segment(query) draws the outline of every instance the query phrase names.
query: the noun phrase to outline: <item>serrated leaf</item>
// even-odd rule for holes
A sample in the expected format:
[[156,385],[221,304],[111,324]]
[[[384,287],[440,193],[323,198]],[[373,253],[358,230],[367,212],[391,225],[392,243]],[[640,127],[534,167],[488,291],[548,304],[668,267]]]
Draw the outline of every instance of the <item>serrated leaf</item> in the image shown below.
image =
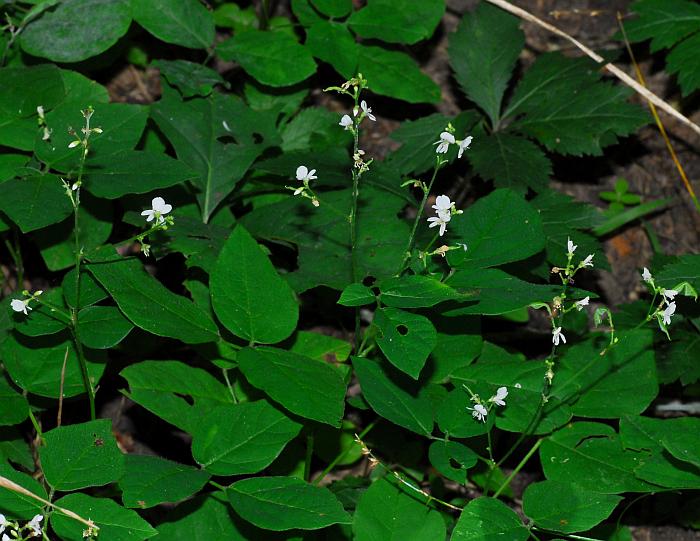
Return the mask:
[[112,423],[110,419],[101,419],[84,423],[58,427],[43,434],[45,445],[39,449],[43,472],[49,485],[57,491],[70,491],[93,486],[101,486],[115,481],[120,478],[124,470],[124,455],[119,449],[112,431]]
[[[473,13],[465,14],[456,32],[450,36],[449,45],[450,64],[460,85],[468,97],[485,111],[491,120],[493,126],[497,126],[500,120],[501,102],[516,61],[524,45],[524,34],[519,28],[519,19],[496,7],[482,2]],[[485,62],[484,59],[489,57],[490,61]]]
[[113,261],[89,263],[88,269],[113,298],[123,313],[137,326],[158,336],[170,337],[192,344],[216,341],[219,334],[214,323],[206,313],[187,298],[174,294],[144,270],[143,266],[137,259],[122,259]]
[[304,46],[317,58],[332,65],[344,78],[349,79],[355,75],[358,61],[358,47],[353,36],[348,29],[346,25],[332,21],[321,20],[306,28],[306,40]]
[[655,283],[670,290],[682,282],[688,282],[694,287],[696,291],[700,291],[700,254],[683,254],[676,260],[662,267],[658,273],[654,273]]
[[270,397],[292,413],[333,426],[339,426],[343,413],[346,387],[339,371],[326,363],[284,350],[268,347],[246,348],[239,351],[237,357],[240,370],[252,385],[266,392]]
[[125,468],[123,476],[119,479],[119,487],[122,491],[122,501],[126,507],[137,508],[149,508],[162,503],[174,503],[184,499],[199,491],[210,478],[208,473],[186,465],[180,464],[155,456],[128,454],[125,458]]
[[359,10],[354,12],[348,20],[348,24],[357,35],[367,39],[376,38],[386,42],[412,44],[430,37],[440,21],[445,10],[445,4],[443,0],[424,0],[417,2],[410,0],[369,0],[366,6]]
[[427,317],[394,308],[381,308],[376,311],[373,323],[379,328],[379,334],[376,340],[377,344],[389,361],[400,370],[417,380],[420,373],[430,353],[436,344],[437,334],[431,322]]
[[261,83],[275,87],[288,86],[302,81],[316,72],[316,65],[309,51],[298,43],[292,36],[283,32],[271,31],[250,30],[238,34],[217,46],[217,55],[226,60],[234,60],[240,64],[244,70]]
[[302,426],[286,416],[267,402],[260,401],[220,406],[206,414],[193,434],[192,454],[195,459],[204,469],[214,475],[223,475],[227,476],[256,473],[270,465],[279,455],[289,441],[296,437]]
[[[700,87],[700,64],[697,60],[697,52],[700,48],[700,32],[686,39],[679,44],[671,51],[667,57],[667,71],[672,74],[677,74],[678,78],[678,82],[681,88],[683,96],[687,96]],[[700,31],[700,17],[698,23],[698,28]]]
[[55,9],[46,11],[39,17],[30,23],[22,33],[20,42],[23,49],[29,54],[49,59],[56,62],[76,62],[84,60],[106,51],[126,33],[131,23],[131,8],[129,0],[67,0],[59,3]]
[[439,134],[444,130],[451,119],[443,114],[435,113],[414,120],[408,120],[404,122],[390,134],[391,139],[403,143],[401,147],[389,155],[387,160],[403,174],[414,172],[418,174],[423,173],[435,165],[435,141],[439,139]]
[[700,6],[695,2],[684,0],[643,0],[635,2],[631,8],[639,17],[625,23],[625,29],[628,39],[632,42],[638,42],[652,38],[650,51],[655,52],[664,48],[669,48],[685,37],[696,31],[700,30]]
[[165,42],[195,49],[207,49],[214,42],[215,32],[212,14],[198,0],[150,0],[146,2],[136,0],[131,2],[133,18],[150,33]]
[[352,362],[365,399],[379,415],[396,424],[421,435],[428,435],[432,433],[433,423],[432,405],[427,395],[419,385],[391,367],[372,360],[360,357],[353,357]]
[[106,349],[114,347],[122,341],[134,327],[130,321],[115,307],[111,306],[89,306],[80,310],[78,314],[78,321],[81,327],[80,336],[80,340],[85,346],[96,349]]
[[258,477],[238,481],[229,486],[226,491],[229,500],[235,511],[244,519],[259,527],[275,531],[281,531],[293,529],[314,530],[334,524],[350,524],[352,520],[332,493],[326,488],[311,485],[299,479],[287,477]]
[[58,177],[54,175],[48,174],[12,179],[2,183],[2,198],[0,198],[0,210],[6,214],[20,229],[24,233],[32,231],[60,222],[72,213],[72,206]]
[[287,283],[280,277],[265,253],[244,227],[238,224],[221,250],[210,278],[210,294],[213,308],[222,324],[234,334],[250,342],[265,343],[275,343],[285,339],[295,330],[298,317],[298,306],[294,293]]
[[450,541],[489,541],[502,538],[511,541],[525,541],[530,537],[528,532],[515,512],[508,507],[502,502],[493,498],[481,497],[469,502],[462,512],[453,531]]

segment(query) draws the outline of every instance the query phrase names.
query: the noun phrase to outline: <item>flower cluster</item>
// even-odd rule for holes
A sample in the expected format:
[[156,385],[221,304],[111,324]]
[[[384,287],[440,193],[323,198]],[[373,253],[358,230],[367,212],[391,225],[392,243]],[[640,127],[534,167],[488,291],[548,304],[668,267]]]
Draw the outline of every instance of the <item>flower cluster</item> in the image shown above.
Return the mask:
[[448,152],[450,145],[455,144],[458,146],[458,159],[460,159],[466,149],[468,149],[473,139],[473,136],[468,136],[461,140],[456,139],[454,135],[454,129],[449,123],[447,129],[441,133],[439,140],[434,143],[434,145],[438,145],[436,149],[436,154],[445,154]]
[[366,101],[362,99],[359,109],[356,105],[353,109],[353,117],[345,113],[338,124],[346,130],[353,131],[355,123],[354,117],[358,124],[366,117],[372,121],[376,121],[376,117],[372,113],[372,109],[368,106]]
[[478,395],[474,394],[465,386],[467,390],[471,395],[471,400],[475,403],[473,408],[467,407],[468,410],[472,412],[472,417],[481,422],[486,422],[488,414],[493,405],[504,407],[506,404],[505,400],[509,393],[507,387],[503,386],[498,388],[495,394],[488,399],[487,402],[488,408],[482,401]]
[[660,295],[662,300],[651,317],[656,317],[661,330],[668,336],[667,326],[671,324],[671,317],[675,314],[676,306],[675,298],[678,293],[686,284],[680,284],[673,289],[667,289],[656,285],[653,278],[648,268],[644,267],[642,274],[643,281],[648,284],[656,296]]
[[429,218],[427,220],[430,224],[430,228],[439,226],[439,235],[443,236],[447,228],[447,224],[451,221],[452,215],[457,214],[461,214],[463,211],[456,209],[454,204],[447,195],[441,195],[436,198],[436,203],[431,207],[435,210],[437,215]]
[[296,170],[296,179],[302,183],[302,186],[296,187],[286,186],[287,189],[292,190],[294,196],[300,195],[311,200],[312,204],[316,207],[319,207],[320,203],[314,192],[309,185],[310,181],[317,179],[316,173],[316,169],[309,170],[306,166],[300,165]]
[[[27,539],[42,536],[42,531],[41,524],[44,518],[43,515],[37,514],[21,528],[17,522],[9,522],[4,515],[0,513],[0,533],[2,533],[1,541],[13,541],[19,539],[25,539],[25,534]],[[11,532],[12,536],[9,536],[7,532]],[[27,532],[22,536],[23,531]]]

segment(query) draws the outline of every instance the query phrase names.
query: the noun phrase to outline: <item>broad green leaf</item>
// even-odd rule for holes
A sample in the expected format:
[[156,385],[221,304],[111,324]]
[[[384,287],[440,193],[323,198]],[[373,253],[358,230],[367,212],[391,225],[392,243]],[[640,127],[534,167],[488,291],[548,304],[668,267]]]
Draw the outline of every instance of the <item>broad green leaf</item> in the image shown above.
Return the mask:
[[432,36],[445,11],[445,4],[443,0],[424,0],[417,2],[410,0],[369,0],[366,6],[352,14],[348,22],[353,31],[361,37],[368,39],[376,38],[386,42],[412,44]]
[[351,307],[372,304],[376,303],[376,297],[370,288],[360,283],[355,283],[347,286],[343,290],[338,301],[338,304]]
[[496,539],[507,539],[511,541],[526,541],[529,537],[529,533],[522,523],[517,514],[502,502],[494,498],[480,497],[469,502],[462,512],[452,533],[450,541],[492,541]]
[[[167,60],[162,59],[152,62],[153,66],[158,68],[161,74],[167,81],[169,85],[177,89],[184,98],[188,98],[196,96],[207,96],[211,94],[215,85],[219,84],[223,86],[228,85],[219,73],[212,69],[204,65],[180,59],[174,60]],[[235,6],[235,4],[227,4],[231,6]]]
[[394,277],[382,280],[377,285],[380,291],[379,301],[386,306],[400,308],[419,308],[430,307],[442,302],[450,300],[460,300],[463,296],[446,284],[433,277],[420,275],[407,275],[400,277]]
[[[481,107],[491,119],[492,126],[498,126],[501,116],[501,102],[508,83],[512,75],[512,71],[524,45],[524,34],[519,28],[519,19],[496,7],[485,3],[480,3],[475,12],[466,14],[463,18],[456,32],[450,36],[449,45],[450,62],[456,78],[469,99]],[[485,57],[491,60],[484,61]]]
[[294,421],[265,401],[259,401],[219,406],[206,414],[193,434],[192,453],[196,461],[210,474],[229,476],[259,472],[271,464],[280,454],[288,442],[297,436],[301,428],[300,424]]
[[258,81],[268,86],[279,87],[288,86],[305,80],[316,71],[316,65],[309,51],[298,43],[294,38],[284,32],[272,31],[249,30],[238,34],[217,46],[217,55],[226,60],[234,60],[240,64],[244,70]]
[[79,302],[81,308],[89,306],[107,298],[108,295],[91,274],[83,267],[81,267],[80,276],[80,297],[78,301],[76,291],[75,269],[70,269],[64,276],[62,283],[62,288],[65,300],[68,306],[75,307],[77,302]]
[[[0,513],[4,514],[7,519],[30,519],[37,514],[40,514],[43,508],[43,504],[39,501],[29,496],[3,488],[0,492]],[[0,464],[0,476],[6,478],[24,488],[43,499],[47,499],[47,494],[44,486],[28,474],[19,472],[6,464]]]
[[[98,498],[79,493],[66,495],[56,501],[56,505],[70,510],[83,517],[89,517],[99,528],[99,536],[110,541],[139,541],[149,539],[157,533],[154,529],[133,510],[123,508],[112,500],[107,498]],[[66,541],[83,541],[85,525],[74,519],[58,513],[54,513],[51,518],[51,523],[57,536]]]
[[293,529],[314,530],[334,524],[350,524],[352,520],[332,493],[326,488],[314,486],[296,478],[284,477],[257,477],[238,481],[229,486],[226,491],[228,498],[236,513],[246,520],[257,526],[267,530],[280,531]]
[[28,416],[29,409],[29,405],[26,398],[12,386],[4,375],[0,375],[0,426],[18,424],[25,420]]
[[[279,138],[271,116],[253,112],[239,98],[229,95],[214,94],[208,98],[193,98],[183,102],[177,92],[164,86],[162,99],[152,106],[152,116],[158,126],[172,144],[179,159],[199,174],[193,183],[199,190],[198,199],[204,223],[208,222],[218,205],[232,190],[258,156],[269,146],[277,144]],[[256,137],[263,140],[256,143]]]
[[518,193],[508,189],[499,189],[486,196],[464,211],[463,215],[455,217],[450,223],[450,230],[457,239],[467,245],[466,251],[457,250],[449,253],[448,258],[451,264],[463,267],[489,267],[524,259],[537,253],[544,248],[544,238],[541,221],[538,212]]
[[45,445],[39,449],[43,472],[49,485],[57,491],[70,491],[93,486],[101,486],[118,480],[124,472],[124,455],[119,449],[112,431],[112,423],[110,419],[101,419],[84,423],[58,427],[43,434]]
[[338,126],[337,113],[318,107],[302,109],[290,122],[285,125],[281,132],[282,140],[281,149],[286,153],[297,151],[301,152],[325,146],[336,146],[340,140],[338,136],[343,137],[350,136]]
[[206,49],[214,43],[215,31],[213,17],[209,10],[197,0],[150,0],[146,2],[138,0],[131,0],[132,14],[136,22],[162,41],[173,44],[195,49]]
[[689,385],[700,379],[700,364],[696,362],[700,355],[700,336],[696,333],[683,332],[676,329],[673,333],[673,341],[656,350],[656,365],[659,384],[672,383],[679,379],[683,385]]
[[[225,385],[203,369],[191,367],[183,363],[175,361],[142,361],[123,369],[120,375],[128,381],[130,391],[128,397],[161,418],[191,434],[201,426],[201,413],[210,410],[219,405],[232,403],[232,397]],[[191,397],[189,401],[184,397]]]
[[2,184],[2,198],[0,198],[0,210],[6,214],[20,229],[24,234],[62,221],[72,213],[72,206],[58,177],[51,174],[46,174],[8,180]]
[[468,447],[460,443],[451,441],[434,441],[429,448],[429,458],[430,462],[440,474],[453,481],[461,485],[465,484],[467,477],[467,470],[475,465],[479,456]]
[[192,344],[216,341],[218,337],[218,332],[214,323],[207,314],[188,299],[173,293],[145,271],[142,264],[137,259],[123,259],[114,261],[90,263],[87,268],[113,298],[123,313],[137,326],[158,336],[170,337]]
[[624,492],[653,492],[658,490],[658,486],[642,481],[635,476],[634,471],[640,464],[645,455],[631,451],[625,451],[618,436],[612,428],[601,423],[577,422],[567,426],[545,439],[540,449],[540,460],[547,479],[567,482],[573,479],[584,489],[604,494],[616,494]]
[[[63,397],[76,396],[86,392],[78,359],[72,342],[65,333],[50,336],[30,338],[11,333],[0,345],[0,356],[13,382],[24,390],[45,397],[58,398],[60,394],[60,383],[63,378]],[[105,368],[106,357],[103,352],[85,350],[88,372],[94,386],[97,384]],[[62,369],[64,358],[66,362],[66,369],[62,379]]]
[[628,39],[632,42],[644,41],[651,38],[651,51],[655,52],[665,48],[669,48],[687,36],[700,29],[700,7],[697,3],[686,0],[639,0],[632,5],[632,10],[639,16],[625,23],[625,29]]
[[356,439],[356,435],[358,431],[358,426],[348,420],[343,420],[340,430],[331,427],[323,426],[315,430],[314,435],[314,453],[323,460],[329,463],[333,462],[338,466],[344,466],[353,464],[363,457],[363,450],[362,446]]
[[440,89],[432,79],[420,70],[413,59],[404,53],[385,49],[377,46],[359,45],[358,70],[368,80],[371,90],[378,94],[391,97],[413,103],[437,103],[440,99]]
[[538,146],[525,138],[515,135],[497,132],[491,135],[480,137],[474,142],[467,153],[470,162],[478,174],[486,180],[493,180],[496,187],[509,188],[522,191],[529,187],[538,192],[546,188],[552,173],[552,166],[549,160]]
[[17,426],[9,426],[7,427],[0,427],[0,460],[4,463],[11,462],[20,466],[28,471],[35,467],[35,462],[34,457],[28,443],[25,439],[24,434],[19,430]]
[[270,397],[292,413],[333,426],[339,426],[343,415],[346,386],[338,370],[324,362],[287,351],[269,347],[245,348],[238,352],[237,358],[241,372],[253,386],[266,392]]
[[130,321],[115,307],[111,306],[89,306],[80,310],[78,314],[78,320],[80,327],[80,340],[85,346],[96,349],[106,349],[114,347],[122,341],[134,327]]
[[89,164],[86,173],[87,180],[85,188],[95,196],[110,199],[116,199],[128,194],[142,194],[183,183],[196,178],[198,174],[183,162],[171,158],[164,154],[158,154],[150,152],[126,150],[101,159],[95,164]]
[[363,396],[370,405],[379,415],[396,424],[421,435],[430,435],[433,428],[433,416],[431,402],[425,391],[415,382],[409,379],[386,364],[382,365],[376,361],[360,357],[352,357],[355,372],[362,388]]
[[481,332],[480,318],[474,317],[447,318],[436,316],[431,316],[431,320],[437,331],[437,340],[426,366],[426,375],[431,382],[442,382],[446,379],[457,369],[468,365],[481,353],[483,343]]
[[388,541],[398,540],[409,541],[444,540],[446,533],[445,524],[439,512],[427,505],[427,501],[423,501],[391,481],[386,476],[378,479],[364,492],[357,505],[353,527],[355,541]]
[[[54,334],[68,329],[70,322],[70,315],[62,315],[50,308],[46,304],[32,303],[29,305],[32,309],[28,316],[12,311],[8,311],[10,317],[14,324],[14,328],[20,333],[26,336],[42,336]],[[56,288],[43,292],[39,299],[67,312],[63,299],[61,288]]]
[[347,16],[352,11],[352,0],[311,0],[312,4],[322,13],[327,16],[333,18],[339,18]]
[[16,176],[27,162],[29,161],[29,156],[22,154],[5,153],[0,155],[0,184]]
[[276,343],[288,337],[296,327],[299,309],[294,293],[288,284],[281,278],[263,250],[243,226],[237,225],[221,250],[210,278],[210,290],[212,306],[218,318],[225,327],[237,336],[251,342],[264,343]]
[[435,346],[437,337],[437,333],[433,325],[427,317],[394,308],[381,308],[376,311],[373,323],[379,328],[379,335],[376,340],[379,347],[390,362],[400,370],[417,380],[420,373],[430,353]]
[[315,57],[331,65],[345,78],[349,79],[355,75],[358,61],[358,47],[353,36],[348,29],[346,25],[332,21],[321,20],[306,28],[306,40],[304,45],[311,53]]
[[348,359],[352,347],[350,342],[315,332],[305,331],[298,331],[295,335],[292,343],[290,346],[290,351],[315,359],[324,361],[331,357],[337,361],[342,362]]
[[390,138],[402,144],[400,148],[389,155],[387,160],[404,175],[409,173],[422,174],[436,165],[435,143],[439,138],[440,133],[444,131],[451,118],[439,113],[434,113],[414,120],[408,120],[404,122],[390,134]]
[[122,491],[122,501],[126,507],[137,508],[149,508],[166,502],[171,503],[180,501],[199,491],[209,479],[210,475],[191,466],[180,464],[155,456],[128,454],[125,458],[125,468],[123,476],[119,479],[119,486]]
[[30,23],[22,33],[20,41],[23,50],[32,55],[50,59],[56,62],[76,62],[84,60],[104,52],[117,42],[127,31],[131,22],[131,9],[129,0],[67,0],[59,3],[56,9],[44,12],[40,17]]
[[531,484],[527,487],[523,496],[523,512],[534,521],[537,526],[548,530],[565,533],[572,533],[588,530],[608,518],[623,497],[599,493],[584,489],[576,485],[573,478],[574,483],[549,480]]

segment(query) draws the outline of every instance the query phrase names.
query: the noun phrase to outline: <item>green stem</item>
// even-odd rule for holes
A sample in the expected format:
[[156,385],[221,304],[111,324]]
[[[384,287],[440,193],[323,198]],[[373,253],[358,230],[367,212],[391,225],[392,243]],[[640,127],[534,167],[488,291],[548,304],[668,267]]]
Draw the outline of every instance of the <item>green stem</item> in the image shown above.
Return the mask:
[[209,483],[212,486],[218,489],[224,491],[228,488],[214,481],[210,480]]
[[304,480],[308,482],[310,481],[311,469],[311,463],[313,454],[314,446],[314,436],[313,432],[309,432],[306,437],[306,450],[304,468]]
[[43,440],[43,436],[41,428],[30,406],[28,410],[28,415],[33,426],[36,431],[39,438]]
[[[359,184],[360,174],[353,162],[352,173],[352,179],[353,183],[352,190],[352,204],[349,219],[350,223],[351,257],[351,264],[353,281],[358,281],[357,248],[357,211],[359,196]],[[354,346],[355,352],[359,352],[359,346],[361,339],[361,334],[360,307],[355,307],[355,327]],[[359,148],[359,120],[361,116],[353,116],[353,156],[357,155]],[[354,102],[354,107],[358,108],[359,91],[355,91]]]
[[81,371],[81,373],[85,389],[88,394],[91,420],[96,420],[95,399],[95,391],[92,382],[89,377],[89,374],[79,332],[79,326],[77,323],[77,309],[73,309],[76,316],[72,327],[74,343],[76,347],[76,351]]
[[494,494],[493,497],[497,498],[505,488],[509,485],[511,481],[524,466],[540,446],[543,440],[539,438],[536,442],[528,452],[523,458],[513,471],[504,481]]
[[24,276],[24,269],[19,241],[19,235],[15,227],[13,229],[13,234],[14,246],[9,239],[5,239],[5,245],[13,261],[17,275],[17,290],[21,291],[23,290]]
[[229,369],[222,369],[222,372],[226,383],[233,400],[234,404],[238,404],[239,402],[236,395],[233,387],[229,379],[228,373]]
[[259,30],[265,30],[268,28],[269,22],[270,0],[262,0],[261,16],[259,20]]
[[[312,483],[314,485],[318,485],[333,468],[349,453],[352,448],[350,446],[336,456],[333,460],[323,471]],[[368,425],[358,436],[360,440],[376,426],[377,422],[376,420]]]

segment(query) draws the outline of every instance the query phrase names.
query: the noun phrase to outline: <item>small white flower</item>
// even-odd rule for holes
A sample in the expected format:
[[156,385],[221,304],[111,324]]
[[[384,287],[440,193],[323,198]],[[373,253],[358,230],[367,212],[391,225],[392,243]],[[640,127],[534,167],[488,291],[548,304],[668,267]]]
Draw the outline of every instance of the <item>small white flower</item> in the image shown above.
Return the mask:
[[81,144],[81,141],[79,140],[73,140],[68,146],[68,148],[73,148]]
[[476,404],[473,408],[467,408],[472,410],[472,416],[479,421],[485,422],[488,414],[488,410],[484,406],[480,404]]
[[672,301],[674,298],[678,293],[678,291],[671,289],[662,289],[661,292],[664,297],[669,301]]
[[367,106],[366,100],[362,100],[360,105],[362,110],[368,118],[372,121],[376,121],[376,117],[371,113],[372,109],[371,108]]
[[227,122],[224,119],[222,122],[222,125],[226,131],[230,132],[232,131],[229,126]]
[[353,120],[349,115],[345,114],[346,115],[343,115],[339,123],[339,125],[343,127],[346,131],[352,128],[353,124]]
[[41,528],[41,523],[43,520],[43,516],[38,514],[33,517],[29,523],[25,526],[31,530],[32,530],[32,536],[41,536],[42,531]]
[[439,235],[443,236],[446,230],[447,225],[451,219],[451,216],[449,212],[441,212],[439,211],[437,216],[428,218],[427,221],[430,223],[429,228],[440,226]]
[[553,336],[552,340],[554,345],[558,346],[561,339],[561,342],[566,343],[566,339],[563,333],[561,332],[562,328],[560,327],[555,327],[552,332]]
[[581,266],[585,268],[586,267],[593,267],[592,258],[593,260],[594,254],[590,254],[581,262]]
[[457,141],[458,147],[459,147],[458,154],[458,160],[462,157],[464,150],[468,149],[473,139],[472,135],[465,138],[465,139]]
[[567,255],[572,256],[577,248],[577,244],[575,246],[569,237],[567,240],[567,251],[568,249]]
[[580,300],[575,302],[575,305],[578,311],[582,311],[583,307],[589,305],[590,296],[586,296],[586,297]]
[[302,165],[297,168],[296,172],[296,176],[297,180],[304,182],[305,181],[307,182],[318,178],[315,174],[316,172],[315,168],[309,171],[307,167]]
[[440,140],[435,142],[438,146],[435,153],[442,154],[447,153],[450,144],[455,144],[456,141],[454,135],[445,131],[440,134]]
[[6,520],[6,517],[2,514],[0,514],[0,533],[4,532],[5,528],[11,524]]
[[672,301],[662,313],[663,323],[666,325],[670,325],[671,321],[671,316],[675,313],[676,307],[676,303]]
[[44,119],[45,113],[44,107],[41,105],[40,105],[35,108],[40,119]]
[[11,302],[12,309],[16,312],[21,312],[28,316],[27,310],[32,310],[28,303],[29,303],[29,299],[25,300],[17,299],[13,299]]
[[652,276],[648,268],[644,267],[643,269],[642,276],[643,280],[648,283],[652,281]]
[[6,534],[3,534],[2,539],[1,541],[12,541],[10,537]]
[[152,208],[141,212],[141,216],[146,216],[146,221],[150,222],[156,219],[156,224],[160,224],[165,221],[163,217],[164,215],[169,213],[172,209],[172,205],[166,203],[162,197],[157,197],[152,199]]
[[522,387],[523,386],[519,383],[515,383],[514,387],[518,389],[521,389]]
[[450,212],[453,205],[450,199],[447,195],[440,195],[436,197],[435,205],[431,205],[438,213],[443,212]]
[[508,395],[508,391],[506,387],[501,387],[497,389],[497,393],[488,400],[500,406],[505,406],[505,399]]

